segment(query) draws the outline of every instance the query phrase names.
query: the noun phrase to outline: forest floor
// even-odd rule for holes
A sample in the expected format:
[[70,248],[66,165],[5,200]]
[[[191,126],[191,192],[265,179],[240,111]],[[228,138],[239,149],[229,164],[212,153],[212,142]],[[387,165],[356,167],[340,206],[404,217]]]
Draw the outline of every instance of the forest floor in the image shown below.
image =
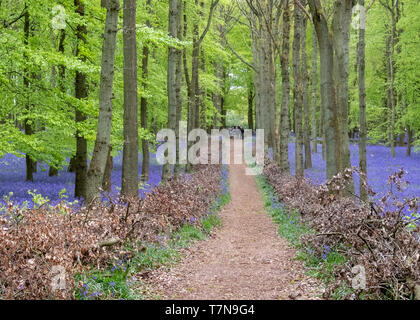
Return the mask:
[[197,242],[184,252],[182,260],[173,266],[163,267],[152,272],[144,281],[153,293],[163,299],[187,300],[216,300],[220,299],[249,300],[267,299],[271,300],[308,299],[319,299],[323,292],[322,287],[318,281],[304,274],[303,262],[296,260],[296,249],[292,248],[286,240],[278,236],[276,226],[265,210],[264,205],[256,184],[254,176],[245,175],[245,165],[230,165],[229,179],[231,198],[231,202],[223,208],[220,214],[222,221],[222,227],[215,230],[211,237],[206,240]]

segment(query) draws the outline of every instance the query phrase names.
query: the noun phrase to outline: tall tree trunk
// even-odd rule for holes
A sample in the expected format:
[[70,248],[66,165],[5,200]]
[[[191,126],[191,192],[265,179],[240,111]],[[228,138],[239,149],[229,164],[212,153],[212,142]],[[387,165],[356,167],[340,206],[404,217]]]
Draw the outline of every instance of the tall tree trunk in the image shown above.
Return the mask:
[[[206,104],[207,92],[206,88],[202,86],[199,88],[200,96],[200,128],[207,130]],[[207,72],[206,67],[206,62],[205,58],[204,51],[205,50],[201,49],[200,60],[200,68],[201,72],[205,74]]]
[[220,124],[221,120],[221,115],[222,111],[221,109],[221,105],[223,82],[223,61],[219,61],[214,63],[215,76],[217,79],[217,83],[219,90],[219,92],[214,93],[213,96],[213,104],[215,108],[217,111],[214,116],[213,122],[213,126],[214,128],[218,128]]
[[259,51],[258,49],[259,45],[259,39],[255,31],[251,30],[252,46],[253,58],[254,66],[257,66],[258,70],[254,72],[254,80],[253,78],[255,93],[255,129],[263,129],[263,125],[261,121],[261,73],[260,69],[261,67]]
[[318,76],[317,72],[318,50],[316,30],[313,30],[312,39],[312,102],[312,152],[317,154],[318,150],[318,146],[317,115],[317,96]]
[[412,135],[413,131],[412,131],[410,126],[407,126],[407,146],[406,153],[409,158],[411,156],[412,142]]
[[[193,43],[192,58],[191,77],[189,95],[188,130],[187,130],[189,134],[193,129],[200,128],[200,99],[199,76],[199,60],[201,44],[208,32],[210,28],[215,8],[219,2],[219,0],[212,0],[210,6],[209,14],[206,27],[200,36],[199,33],[199,20],[195,19],[193,26]],[[204,2],[202,1],[195,0],[195,6],[200,5],[200,10],[199,17],[203,17]],[[192,171],[192,165],[189,160],[187,163],[186,169],[187,173]],[[195,142],[188,142],[188,151],[190,146]],[[184,16],[184,25],[186,25],[186,16]],[[186,28],[184,27],[184,33]],[[186,58],[184,58],[185,63]]]
[[[338,114],[340,138],[340,160],[338,170],[342,170],[351,167],[350,157],[348,129],[349,105],[349,92],[348,88],[349,74],[349,54],[350,32],[351,21],[353,4],[353,0],[347,0],[343,1],[335,1],[334,6],[334,14],[332,23],[333,41],[334,50],[335,54],[334,59],[334,70],[338,110]],[[354,191],[354,186],[349,185],[350,189]]]
[[109,149],[105,168],[104,175],[102,183],[102,187],[103,191],[110,193],[112,190],[112,186],[111,179],[113,167],[113,158],[111,155],[112,150],[112,146],[110,146]]
[[308,0],[316,31],[320,50],[321,92],[321,103],[324,110],[324,121],[323,125],[325,129],[326,158],[327,166],[326,173],[327,179],[331,178],[338,173],[340,160],[340,133],[338,119],[338,112],[333,75],[334,69],[334,56],[332,36],[328,27],[328,22],[321,5],[320,0]]
[[280,159],[280,167],[283,172],[290,172],[288,144],[289,140],[290,126],[289,127],[290,103],[290,77],[289,68],[290,46],[290,16],[289,1],[286,1],[285,8],[283,14],[283,37],[281,57],[280,58],[282,74],[282,98],[281,102],[280,125],[280,141],[279,145]]
[[124,17],[123,24],[124,64],[124,127],[123,131],[124,137],[122,170],[122,185],[121,194],[126,197],[131,198],[138,198],[138,177],[139,179],[138,156],[139,151],[138,142],[138,102],[137,79],[137,54],[136,31],[136,0],[124,0],[124,4],[123,13]]
[[301,50],[301,59],[302,69],[301,73],[302,77],[302,89],[303,100],[304,122],[303,135],[305,155],[305,159],[304,166],[305,164],[305,169],[312,168],[311,146],[310,135],[311,130],[310,125],[310,114],[311,116],[309,101],[309,77],[307,59],[306,37],[307,21],[307,17],[302,13],[303,22],[302,20],[302,27]]
[[253,120],[253,103],[254,99],[253,86],[254,85],[250,84],[248,90],[248,127],[251,131],[252,130],[254,129]]
[[[176,65],[175,89],[176,95],[177,106],[176,113],[176,123],[175,127],[176,135],[176,164],[174,170],[174,174],[177,175],[181,174],[182,166],[180,163],[180,138],[179,134],[180,126],[180,122],[182,118],[183,97],[182,95],[183,73],[183,59],[181,50],[177,50]],[[183,14],[182,12],[183,8],[182,0],[177,0],[177,8],[178,12],[177,19],[177,37],[180,42],[183,38],[182,18]]]
[[387,92],[387,103],[389,110],[389,122],[390,126],[389,138],[389,142],[391,149],[391,153],[392,157],[395,157],[395,146],[396,142],[395,136],[396,114],[396,102],[395,73],[396,75],[395,57],[394,57],[396,46],[398,42],[398,38],[400,31],[397,32],[397,24],[399,21],[401,13],[399,0],[395,0],[391,1],[381,1],[381,3],[389,12],[391,16],[391,27],[390,25],[389,35],[386,40],[386,50],[387,72],[387,81],[388,85]]
[[[366,45],[365,40],[365,30],[361,22],[360,24],[359,32],[358,55],[358,61],[359,69],[358,67],[359,89],[359,124],[360,128],[359,133],[359,163],[360,171],[367,176],[367,169],[366,146],[367,131],[366,114],[366,99],[365,76],[365,49]],[[362,201],[367,201],[368,195],[366,187],[363,183],[362,179],[360,179],[359,187],[360,189],[360,197]],[[364,7],[365,0],[359,0],[360,6]]]
[[[61,92],[65,94],[65,84],[64,86],[66,69],[65,65],[62,64],[58,66],[59,72],[59,87]],[[66,33],[65,29],[62,29],[60,33],[60,37],[58,49],[58,52],[64,55],[65,47],[65,43]],[[50,166],[49,169],[49,175],[50,177],[57,176],[59,172],[56,166]]]
[[294,88],[293,90],[294,110],[295,142],[295,173],[296,177],[303,178],[304,174],[303,159],[303,128],[302,124],[303,104],[303,79],[301,67],[301,47],[303,31],[303,15],[301,9],[296,6],[294,8],[294,28],[293,51],[293,66]]
[[[32,108],[31,103],[29,97],[26,106],[26,110],[27,114],[24,121],[24,125],[25,135],[31,136],[35,133],[33,126],[32,121],[28,119],[30,113]],[[30,29],[30,17],[27,5],[25,2],[24,25],[24,36],[25,34],[24,44],[27,49],[29,47]],[[26,154],[26,181],[33,181],[33,176],[36,171],[36,161],[33,160],[29,154]],[[24,78],[23,80],[25,88],[29,91],[30,84],[29,75],[29,71],[26,65],[25,67],[24,74]]]
[[[148,181],[149,177],[150,162],[149,141],[146,139],[142,139],[142,153],[143,159],[142,164],[141,183],[145,183]],[[149,43],[145,43],[143,47],[142,58],[142,85],[144,93],[147,89],[148,74],[149,54]],[[140,103],[140,114],[141,128],[147,131],[148,125],[148,112],[147,108],[148,104],[147,98],[145,96],[141,96]],[[146,5],[150,14],[151,8],[151,0],[147,0]],[[146,26],[151,27],[150,20],[146,20]]]
[[87,175],[86,196],[86,204],[90,206],[94,202],[100,199],[100,190],[103,180],[110,144],[111,128],[112,124],[113,94],[113,87],[116,43],[116,38],[118,23],[118,17],[120,8],[119,4],[119,0],[101,0],[101,6],[107,9],[105,28],[102,52],[102,59],[101,80],[99,94],[99,109],[98,124],[96,140],[92,158]]
[[[86,193],[87,173],[87,142],[79,130],[76,130],[76,154],[70,163],[70,167],[73,167],[73,171],[75,172],[75,197],[78,198],[85,197]],[[75,97],[78,99],[85,99],[88,95],[88,91],[86,78],[86,74],[76,70],[75,81]],[[87,29],[85,25],[81,23],[77,27],[76,32],[77,42],[75,55],[82,61],[86,61],[86,57],[81,54],[80,47],[81,43],[86,43]],[[82,18],[85,14],[84,2],[76,0],[74,2],[77,14]],[[85,114],[76,107],[75,116],[76,125],[87,120],[87,116]]]
[[[168,57],[167,80],[168,106],[168,124],[167,128],[175,131],[176,127],[177,111],[178,104],[176,88],[178,55],[178,49],[170,46],[168,49]],[[179,8],[177,0],[170,0],[169,5],[169,19],[168,32],[170,37],[176,38],[178,34],[178,24],[179,20],[178,15],[180,15]],[[168,163],[163,165],[162,174],[162,181],[166,181],[172,173],[172,164]]]

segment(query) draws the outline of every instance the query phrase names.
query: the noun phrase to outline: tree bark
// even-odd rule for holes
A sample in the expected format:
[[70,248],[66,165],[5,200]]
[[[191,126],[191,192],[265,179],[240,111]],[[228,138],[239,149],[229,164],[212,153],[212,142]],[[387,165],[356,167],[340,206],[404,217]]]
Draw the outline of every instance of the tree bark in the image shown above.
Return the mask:
[[122,184],[121,195],[129,198],[138,198],[138,177],[139,179],[138,156],[139,151],[138,142],[138,102],[137,79],[137,54],[136,31],[136,0],[124,0],[123,16],[124,14],[123,25],[124,75],[124,126],[123,130],[124,138],[122,172]]
[[[25,2],[24,25],[24,44],[27,49],[29,47],[30,29],[30,16],[27,5]],[[26,181],[30,181],[33,182],[34,178],[33,176],[36,171],[36,161],[33,160],[29,154],[26,154]],[[31,136],[35,133],[33,126],[32,121],[28,119],[30,113],[32,108],[29,98],[26,104],[26,110],[27,114],[24,123],[24,127],[25,135]],[[30,84],[29,75],[29,71],[26,65],[25,67],[23,83],[27,90],[29,90]]]
[[248,90],[248,127],[250,130],[254,130],[253,119],[253,104],[255,95],[254,94],[253,90],[253,86],[254,85],[250,84]]
[[318,150],[318,134],[317,127],[318,129],[317,122],[317,93],[318,79],[317,68],[318,54],[317,35],[314,29],[312,36],[312,102],[312,152],[317,154]]
[[301,58],[301,49],[303,30],[303,15],[300,9],[296,5],[294,8],[294,28],[293,51],[293,74],[294,82],[293,97],[294,105],[293,103],[294,116],[295,138],[295,176],[302,179],[304,175],[303,158],[303,128],[302,124],[303,104],[303,78],[301,66],[302,63]]
[[308,0],[309,5],[316,31],[319,45],[321,66],[320,68],[321,74],[321,103],[324,110],[324,121],[323,125],[325,129],[326,159],[327,167],[326,174],[328,180],[338,173],[341,156],[340,153],[340,133],[338,119],[338,110],[333,76],[334,68],[334,61],[333,40],[328,26],[328,22],[321,5],[320,0]]
[[304,120],[303,135],[305,156],[304,165],[305,165],[305,169],[312,168],[311,146],[310,135],[311,137],[310,131],[311,133],[310,121],[311,115],[309,101],[309,77],[307,59],[306,37],[307,21],[307,17],[302,12],[302,26],[301,49],[301,56],[302,72],[301,70],[302,78],[302,96]]
[[290,16],[289,1],[286,1],[285,8],[283,14],[283,36],[281,57],[280,58],[282,74],[282,98],[281,102],[280,125],[280,141],[279,145],[280,159],[280,167],[283,172],[290,172],[288,144],[289,142],[290,125],[289,127],[290,115],[290,77],[289,68],[290,46]]
[[95,202],[100,200],[100,190],[103,180],[106,163],[110,146],[110,139],[112,122],[113,96],[113,87],[116,43],[116,38],[118,23],[118,17],[120,8],[119,4],[119,0],[102,0],[101,5],[107,9],[105,28],[102,52],[102,59],[101,80],[99,94],[99,113],[97,134],[92,158],[87,175],[86,197],[85,200],[87,205],[90,206]]
[[[175,131],[176,125],[178,102],[176,88],[177,73],[178,53],[178,49],[170,46],[168,49],[168,57],[167,80],[168,108],[168,123],[167,128]],[[179,8],[177,0],[169,0],[169,18],[168,33],[170,37],[176,38],[178,34],[178,24],[179,20],[178,15],[180,15]],[[162,174],[162,181],[166,181],[172,173],[172,164],[168,163],[163,165]]]
[[102,183],[102,187],[103,191],[110,193],[112,189],[111,176],[112,176],[113,164],[113,158],[111,155],[112,150],[112,146],[110,146],[109,149],[105,168],[104,175]]
[[406,154],[409,158],[411,156],[412,142],[412,137],[413,131],[412,131],[410,126],[407,126],[407,143]]
[[[174,168],[174,174],[177,175],[181,174],[182,166],[180,163],[180,138],[179,134],[180,126],[180,122],[182,118],[183,98],[182,94],[183,74],[183,59],[181,50],[177,50],[176,64],[175,88],[177,105],[176,110],[176,123],[175,127],[176,139],[176,164]],[[177,37],[180,41],[183,39],[182,18],[183,5],[182,0],[177,0],[177,8],[178,12],[177,21]]]
[[[365,30],[362,26],[359,30],[358,57],[358,67],[359,89],[359,124],[360,128],[359,133],[359,163],[360,171],[367,176],[367,169],[366,146],[367,131],[366,116],[366,98],[365,75],[365,49],[366,45],[365,40]],[[360,189],[360,197],[362,201],[366,201],[368,197],[366,186],[364,184],[362,179],[360,179],[359,187]],[[360,6],[364,7],[365,0],[359,0]]]
[[[193,44],[192,57],[191,76],[189,96],[188,128],[187,130],[189,134],[192,130],[200,127],[200,99],[199,76],[199,68],[200,48],[202,43],[210,28],[215,8],[219,2],[219,0],[212,0],[210,6],[209,14],[206,27],[203,31],[201,35],[199,35],[199,21],[195,19],[193,26]],[[197,15],[202,17],[203,13],[204,2],[202,0],[199,4],[198,0],[195,0],[195,6],[200,5],[200,13]],[[186,172],[191,172],[193,168],[189,160],[186,167]],[[186,15],[184,15],[184,29],[186,29]],[[191,146],[194,142],[188,142],[188,151]],[[183,61],[186,62],[186,56]]]
[[[70,163],[69,170],[72,169],[75,173],[75,198],[81,198],[86,196],[87,168],[87,141],[81,134],[79,130],[76,130],[76,154]],[[75,81],[75,97],[78,99],[85,99],[88,95],[88,91],[86,78],[86,74],[76,70]],[[76,32],[77,42],[75,55],[82,61],[86,61],[86,57],[80,53],[80,43],[86,43],[87,27],[80,23],[77,27]],[[85,13],[84,3],[79,0],[75,0],[74,2],[77,14],[82,18],[84,17]],[[87,117],[85,114],[76,107],[75,114],[75,118],[76,124],[86,121]]]
[[[146,139],[142,139],[142,153],[143,159],[142,164],[141,183],[146,183],[149,178],[150,162],[149,141]],[[147,89],[148,74],[149,54],[149,43],[145,43],[143,47],[142,58],[142,85],[144,93]],[[148,125],[148,109],[147,111],[148,103],[147,98],[141,95],[140,104],[140,114],[141,128],[147,131]],[[146,4],[149,12],[150,13],[151,0],[147,0]],[[150,19],[146,21],[146,26],[151,27]]]

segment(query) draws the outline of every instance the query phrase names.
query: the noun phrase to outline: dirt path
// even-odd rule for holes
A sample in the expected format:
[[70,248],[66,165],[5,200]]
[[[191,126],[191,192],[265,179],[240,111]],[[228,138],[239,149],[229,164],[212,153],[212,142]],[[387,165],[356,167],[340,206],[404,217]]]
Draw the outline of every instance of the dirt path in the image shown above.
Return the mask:
[[319,285],[315,280],[304,275],[302,263],[295,260],[296,251],[288,245],[287,241],[277,235],[276,227],[264,209],[263,202],[257,188],[254,177],[245,175],[245,165],[230,165],[230,189],[232,200],[220,213],[223,223],[223,227],[216,231],[211,238],[197,243],[190,248],[181,262],[170,269],[162,268],[153,272],[148,281],[154,291],[164,299],[206,299],[210,300],[219,299],[316,299],[321,294]]

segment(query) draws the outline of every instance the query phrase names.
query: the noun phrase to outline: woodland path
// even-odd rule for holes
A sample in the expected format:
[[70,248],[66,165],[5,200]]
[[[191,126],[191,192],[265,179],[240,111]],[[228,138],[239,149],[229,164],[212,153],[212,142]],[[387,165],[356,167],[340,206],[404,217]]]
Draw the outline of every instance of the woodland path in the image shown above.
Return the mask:
[[314,279],[304,275],[302,262],[295,260],[296,250],[290,246],[286,240],[279,237],[277,233],[277,228],[265,210],[261,196],[256,185],[255,178],[245,174],[245,165],[230,165],[229,177],[230,183],[231,202],[223,208],[220,214],[223,223],[222,227],[215,230],[211,237],[206,240],[198,242],[188,249],[179,263],[171,267],[163,267],[151,273],[146,281],[153,288],[153,292],[164,299],[215,300],[221,299],[250,300],[267,299],[271,300],[294,299],[317,299],[322,294],[319,283]]

